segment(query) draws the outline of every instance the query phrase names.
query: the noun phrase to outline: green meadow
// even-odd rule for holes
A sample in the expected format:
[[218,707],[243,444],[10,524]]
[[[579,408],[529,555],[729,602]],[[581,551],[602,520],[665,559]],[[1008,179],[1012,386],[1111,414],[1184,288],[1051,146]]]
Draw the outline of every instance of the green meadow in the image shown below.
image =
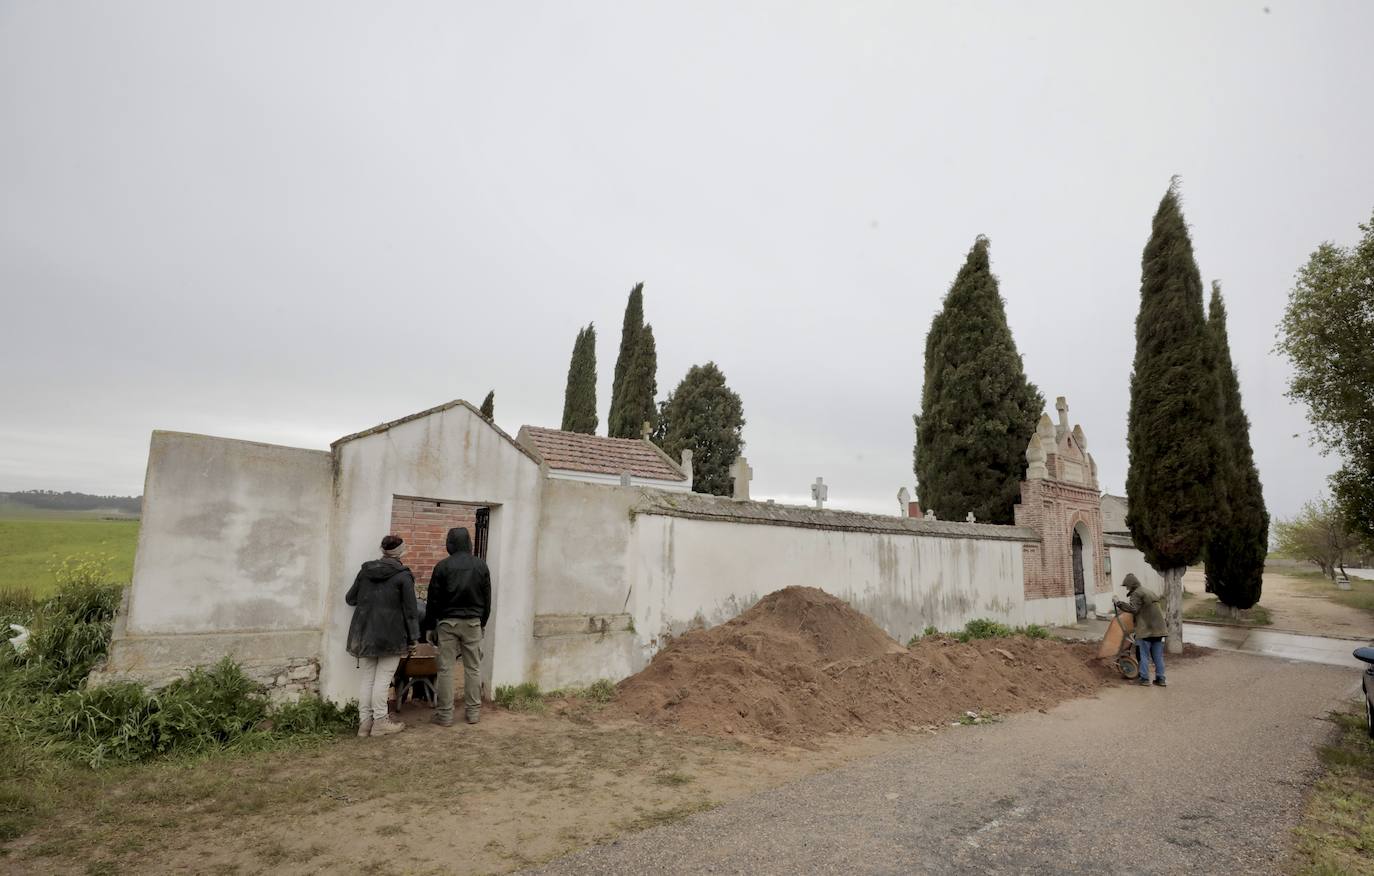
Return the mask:
[[138,519],[110,520],[76,514],[46,514],[30,512],[24,516],[0,516],[0,591],[23,590],[42,597],[57,588],[52,568],[67,558],[94,555],[107,558],[116,583],[127,583],[131,578],[139,525]]

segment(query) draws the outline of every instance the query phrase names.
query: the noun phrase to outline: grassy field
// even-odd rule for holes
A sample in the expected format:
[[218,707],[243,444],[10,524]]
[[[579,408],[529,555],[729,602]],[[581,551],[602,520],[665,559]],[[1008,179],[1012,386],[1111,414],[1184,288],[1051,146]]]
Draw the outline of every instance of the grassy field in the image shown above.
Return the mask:
[[1326,876],[1330,874],[1374,873],[1374,741],[1367,735],[1362,706],[1354,712],[1334,712],[1329,718],[1337,727],[1333,742],[1318,751],[1326,773],[1315,785],[1307,801],[1302,821],[1295,833],[1294,865],[1289,869],[1304,876]]
[[96,555],[108,558],[117,583],[127,583],[131,577],[139,524],[138,520],[105,520],[78,515],[59,515],[54,514],[28,519],[0,518],[0,591],[12,589],[27,590],[41,596],[50,593],[56,586],[51,567],[69,556]]
[[1184,593],[1183,617],[1188,620],[1194,620],[1240,626],[1265,626],[1273,624],[1270,614],[1265,607],[1257,605],[1248,610],[1242,611],[1239,619],[1234,620],[1216,616],[1217,598],[1210,594],[1200,594]]
[[1284,573],[1302,582],[1303,589],[1313,595],[1319,595],[1339,604],[1374,614],[1374,581],[1350,577],[1351,591],[1340,591],[1330,579],[1318,572],[1310,572],[1292,573]]

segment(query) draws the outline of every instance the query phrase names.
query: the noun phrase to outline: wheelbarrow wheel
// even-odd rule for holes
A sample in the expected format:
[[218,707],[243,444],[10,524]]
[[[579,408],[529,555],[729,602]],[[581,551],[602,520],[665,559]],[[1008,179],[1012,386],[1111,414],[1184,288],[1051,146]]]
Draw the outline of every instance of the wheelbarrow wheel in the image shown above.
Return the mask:
[[1124,678],[1129,680],[1137,678],[1139,671],[1139,665],[1136,658],[1128,654],[1119,656],[1116,663],[1117,668]]

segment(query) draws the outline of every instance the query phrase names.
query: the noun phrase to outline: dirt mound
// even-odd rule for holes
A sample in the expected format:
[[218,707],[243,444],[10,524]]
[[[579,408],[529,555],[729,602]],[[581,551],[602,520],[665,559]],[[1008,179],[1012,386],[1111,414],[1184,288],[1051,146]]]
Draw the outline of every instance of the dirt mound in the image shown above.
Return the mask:
[[727,624],[684,634],[658,653],[643,671],[620,682],[617,708],[648,722],[711,735],[742,734],[798,744],[832,732],[870,732],[945,722],[968,711],[1003,713],[1039,708],[1094,691],[1112,676],[1095,658],[1095,647],[1018,637],[961,643],[934,637],[905,649],[848,604],[815,588],[792,587],[773,593]]

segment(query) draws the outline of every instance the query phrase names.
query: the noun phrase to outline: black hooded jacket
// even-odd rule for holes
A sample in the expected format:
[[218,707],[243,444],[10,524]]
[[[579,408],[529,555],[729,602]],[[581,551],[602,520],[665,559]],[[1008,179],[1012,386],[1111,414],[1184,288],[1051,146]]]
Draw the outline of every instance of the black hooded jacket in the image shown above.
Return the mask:
[[393,557],[364,562],[345,598],[346,603],[355,608],[346,643],[347,652],[356,657],[402,656],[419,639],[418,612],[413,575],[409,569]]
[[430,579],[425,614],[425,629],[433,629],[441,619],[478,618],[485,629],[490,614],[491,594],[490,574],[485,561],[472,553],[470,537],[467,528],[457,527],[447,531],[446,546],[450,555],[435,565]]

